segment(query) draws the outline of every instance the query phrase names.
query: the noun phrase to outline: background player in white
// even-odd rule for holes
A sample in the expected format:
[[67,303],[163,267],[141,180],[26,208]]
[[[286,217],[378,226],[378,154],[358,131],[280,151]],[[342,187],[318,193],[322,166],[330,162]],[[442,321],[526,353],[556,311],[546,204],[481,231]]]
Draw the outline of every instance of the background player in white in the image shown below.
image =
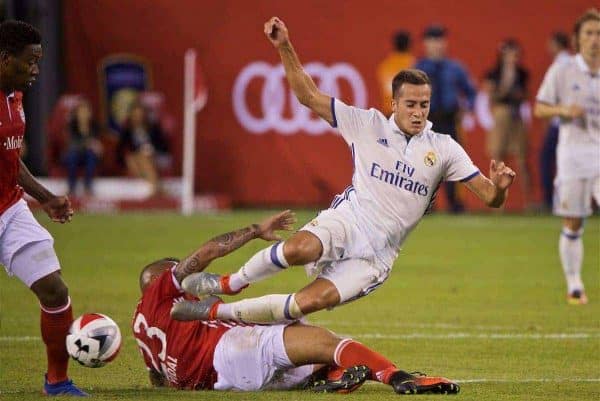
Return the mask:
[[500,207],[506,199],[508,189],[516,174],[502,162],[490,161],[490,179],[482,175],[459,144],[449,136],[433,132],[427,119],[432,88],[425,73],[418,70],[403,70],[393,79],[393,114],[389,119],[375,109],[364,110],[349,106],[321,92],[308,74],[304,71],[288,37],[288,30],[282,21],[273,16],[264,26],[264,32],[278,51],[284,66],[288,82],[300,102],[339,130],[351,149],[355,167],[352,185],[334,199],[331,208],[320,213],[315,219],[289,238],[257,253],[237,273],[222,277],[208,273],[197,273],[184,280],[183,287],[192,294],[220,293],[234,294],[247,285],[277,273],[291,265],[306,265],[307,272],[320,274],[313,282],[295,294],[278,294],[226,304],[202,302],[189,314],[201,319],[217,318],[260,323],[290,320],[364,296],[380,286],[388,276],[401,244],[428,209],[442,180],[460,181],[489,206]]
[[582,15],[575,24],[574,31],[577,54],[566,62],[553,64],[546,74],[538,93],[535,108],[535,116],[544,118],[561,117],[557,154],[557,172],[554,184],[555,188],[553,210],[554,214],[563,218],[563,224],[559,242],[559,253],[568,288],[568,302],[572,304],[587,304],[587,299],[581,277],[581,270],[583,258],[583,219],[592,213],[591,203],[593,198],[600,204],[600,14],[597,9],[591,9]]

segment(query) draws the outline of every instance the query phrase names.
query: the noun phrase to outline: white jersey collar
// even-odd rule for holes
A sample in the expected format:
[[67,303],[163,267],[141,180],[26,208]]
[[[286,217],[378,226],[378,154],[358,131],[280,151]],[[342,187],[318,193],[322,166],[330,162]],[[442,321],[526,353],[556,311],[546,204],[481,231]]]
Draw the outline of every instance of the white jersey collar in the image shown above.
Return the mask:
[[568,60],[572,57],[570,53],[566,50],[562,50],[556,56],[555,55],[554,62],[559,63],[563,63]]
[[597,76],[599,72],[592,72],[580,53],[578,53],[575,57],[575,61],[579,68],[584,72],[593,76]]
[[394,118],[394,114],[392,112],[392,114],[389,118],[389,122],[392,129],[395,133],[403,135],[409,137],[413,137],[420,136],[424,132],[428,131],[432,128],[433,124],[428,120],[427,121],[424,130],[423,130],[417,134],[413,135],[412,136],[407,134],[400,129],[396,123]]

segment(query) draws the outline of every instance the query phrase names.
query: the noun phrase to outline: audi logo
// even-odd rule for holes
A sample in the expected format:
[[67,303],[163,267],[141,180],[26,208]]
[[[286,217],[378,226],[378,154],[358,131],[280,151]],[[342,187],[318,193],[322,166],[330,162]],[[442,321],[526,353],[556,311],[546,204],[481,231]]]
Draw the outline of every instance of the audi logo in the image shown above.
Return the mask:
[[[312,135],[320,135],[332,129],[327,123],[318,117],[313,117],[310,110],[299,103],[292,91],[288,89],[285,79],[284,67],[280,64],[274,66],[265,62],[257,61],[246,66],[237,77],[233,89],[233,105],[234,113],[239,123],[251,133],[260,134],[270,130],[274,130],[284,135],[292,135],[300,131],[306,132]],[[334,97],[340,97],[339,81],[344,80],[349,86],[353,95],[353,104],[358,107],[365,108],[367,104],[367,91],[363,80],[359,72],[351,65],[347,63],[337,63],[327,66],[319,62],[311,62],[304,66],[305,71],[317,80],[320,90]],[[248,109],[246,92],[250,83],[256,79],[264,80],[259,101],[262,115],[255,115]],[[283,116],[286,96],[290,100],[291,110],[291,118]]]

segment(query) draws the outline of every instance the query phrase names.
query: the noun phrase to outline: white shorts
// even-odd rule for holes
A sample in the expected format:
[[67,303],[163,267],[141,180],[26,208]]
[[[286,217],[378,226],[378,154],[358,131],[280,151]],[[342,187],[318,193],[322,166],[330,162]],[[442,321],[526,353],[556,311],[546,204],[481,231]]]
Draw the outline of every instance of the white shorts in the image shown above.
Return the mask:
[[592,213],[592,198],[598,204],[600,204],[600,176],[592,178],[555,179],[554,187],[553,214],[562,217],[570,217],[581,218],[590,216]]
[[346,207],[342,206],[337,208],[324,210],[314,219],[299,230],[310,232],[319,238],[323,247],[323,254],[317,262],[305,265],[305,269],[308,275],[318,274],[318,277],[327,279],[335,285],[341,297],[341,302],[347,302],[365,295],[377,288],[386,280],[391,269],[391,264],[385,263],[385,258],[380,256],[374,249],[359,228],[352,215]]
[[374,261],[370,261],[363,259],[346,259],[348,260],[334,261],[324,266],[317,278],[325,278],[334,284],[340,296],[340,303],[347,303],[362,297],[373,291],[382,285],[389,275],[389,270],[380,269]]
[[0,262],[10,276],[15,275],[25,284],[29,287],[36,281],[55,271],[60,270],[60,264],[53,248],[53,239],[49,232],[39,224],[30,211],[25,201],[21,199],[3,213],[0,217]]
[[295,368],[287,356],[284,345],[283,334],[286,325],[274,325],[272,326],[238,326],[231,329],[222,336],[216,347],[213,359],[213,364],[218,376],[213,389],[218,390],[256,391],[261,390],[283,390],[296,388],[304,384],[307,378],[313,373],[314,365],[306,365]]

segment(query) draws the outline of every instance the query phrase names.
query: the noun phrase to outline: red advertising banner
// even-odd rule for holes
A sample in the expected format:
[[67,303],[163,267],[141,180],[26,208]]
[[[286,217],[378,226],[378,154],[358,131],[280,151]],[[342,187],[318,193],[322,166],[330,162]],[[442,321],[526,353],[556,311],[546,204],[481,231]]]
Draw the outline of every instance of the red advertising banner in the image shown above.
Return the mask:
[[[64,0],[65,65],[69,92],[86,94],[100,110],[101,93],[98,70],[105,58],[115,54],[129,54],[142,59],[151,67],[152,90],[163,92],[169,108],[180,122],[183,117],[183,57],[187,49],[195,48],[209,94],[206,107],[196,115],[196,191],[228,194],[239,206],[286,205],[327,205],[333,196],[350,183],[352,168],[350,151],[337,133],[298,104],[287,86],[277,53],[263,35],[263,23],[274,14],[286,22],[293,43],[304,65],[323,90],[357,106],[381,108],[381,97],[376,76],[377,65],[392,49],[392,34],[401,28],[413,34],[413,52],[417,58],[422,54],[422,31],[431,23],[442,24],[448,28],[449,56],[466,66],[478,87],[485,72],[494,65],[500,42],[509,37],[516,38],[523,47],[523,63],[531,73],[529,96],[531,102],[552,59],[546,47],[551,33],[558,30],[571,32],[574,21],[591,3],[582,0],[481,2],[476,0],[449,1],[345,0],[289,2],[283,1],[105,0],[101,2]],[[545,125],[535,119],[529,127],[529,159],[533,184],[526,190],[515,184],[508,207],[515,210],[522,207],[524,190],[539,200],[538,154]],[[489,160],[485,152],[485,132],[480,121],[472,130],[462,132],[463,144],[477,165],[486,173]],[[177,165],[181,164],[182,126],[179,122],[172,147]],[[480,206],[473,196],[464,194],[468,206]]]

